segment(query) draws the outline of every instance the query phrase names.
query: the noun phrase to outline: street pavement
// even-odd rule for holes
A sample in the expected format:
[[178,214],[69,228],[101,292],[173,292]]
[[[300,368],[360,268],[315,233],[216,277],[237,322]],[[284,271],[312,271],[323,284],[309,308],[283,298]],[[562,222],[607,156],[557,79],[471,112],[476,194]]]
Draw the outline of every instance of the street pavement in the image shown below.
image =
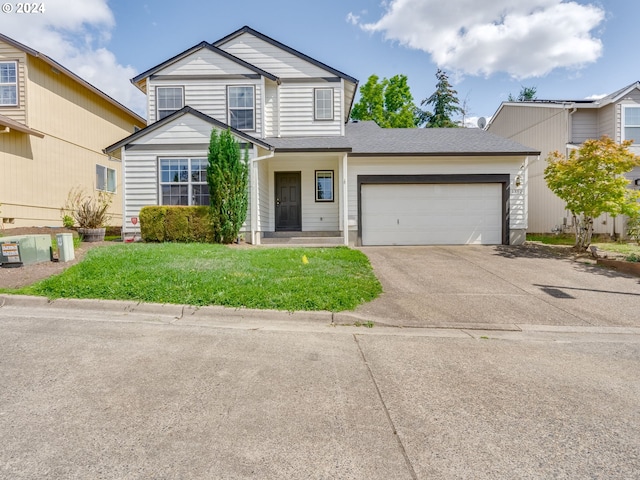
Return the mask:
[[631,327],[603,328],[532,326],[517,331],[433,328],[360,327],[331,324],[331,315],[311,315],[228,312],[211,308],[193,310],[161,305],[128,305],[118,302],[65,301],[48,304],[44,299],[0,297],[0,471],[2,479],[248,479],[390,479],[637,478],[640,460],[640,333]]

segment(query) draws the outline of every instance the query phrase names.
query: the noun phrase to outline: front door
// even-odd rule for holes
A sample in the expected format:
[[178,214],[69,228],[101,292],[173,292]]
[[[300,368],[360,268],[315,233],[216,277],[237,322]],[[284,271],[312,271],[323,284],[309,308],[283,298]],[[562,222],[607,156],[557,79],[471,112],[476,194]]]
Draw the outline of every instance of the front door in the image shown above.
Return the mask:
[[275,227],[276,231],[301,231],[301,172],[275,172],[276,199],[275,206]]

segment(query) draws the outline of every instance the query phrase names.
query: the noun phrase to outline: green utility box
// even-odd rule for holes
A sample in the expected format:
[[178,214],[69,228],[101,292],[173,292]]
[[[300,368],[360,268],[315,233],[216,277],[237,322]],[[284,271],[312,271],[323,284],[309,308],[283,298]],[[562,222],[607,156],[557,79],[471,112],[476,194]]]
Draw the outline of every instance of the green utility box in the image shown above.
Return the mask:
[[[27,235],[4,237],[0,237],[0,263],[6,263],[15,262],[15,248],[6,248],[17,244],[19,252],[19,262],[25,265],[44,262],[51,261],[51,252],[52,244],[50,235],[45,234],[43,235]],[[3,251],[10,253],[12,258],[1,256]],[[3,244],[8,247],[1,248]]]

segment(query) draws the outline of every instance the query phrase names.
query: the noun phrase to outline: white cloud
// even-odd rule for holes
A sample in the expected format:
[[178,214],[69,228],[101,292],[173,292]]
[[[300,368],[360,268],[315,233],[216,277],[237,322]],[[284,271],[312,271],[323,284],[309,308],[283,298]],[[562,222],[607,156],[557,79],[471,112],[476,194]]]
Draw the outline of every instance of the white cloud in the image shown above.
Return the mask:
[[602,53],[602,42],[591,33],[605,18],[604,9],[594,5],[583,5],[574,1],[554,0],[493,0],[489,2],[479,2],[475,0],[460,0],[444,3],[440,0],[390,0],[384,4],[387,10],[377,22],[359,25],[366,31],[383,33],[386,39],[396,41],[405,46],[427,52],[439,67],[472,75],[488,76],[497,72],[506,72],[516,79],[542,76],[557,68],[579,68],[598,59]]
[[609,94],[595,94],[585,97],[586,100],[598,100],[603,98],[607,96]]
[[105,0],[58,0],[45,3],[45,13],[29,15],[9,14],[0,15],[0,32],[50,57],[129,108],[144,116],[145,112],[145,97],[128,81],[138,72],[132,67],[119,64],[116,57],[107,47],[115,21],[113,14]]
[[346,17],[346,20],[347,22],[352,24],[353,25],[358,25],[360,18],[360,16],[356,15],[351,12],[349,12]]

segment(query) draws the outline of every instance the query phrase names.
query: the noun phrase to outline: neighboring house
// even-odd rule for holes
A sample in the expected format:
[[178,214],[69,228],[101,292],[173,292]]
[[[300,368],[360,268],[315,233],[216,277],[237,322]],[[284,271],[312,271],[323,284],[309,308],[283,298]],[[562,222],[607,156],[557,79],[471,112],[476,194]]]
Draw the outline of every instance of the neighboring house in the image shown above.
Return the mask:
[[131,79],[148,97],[148,127],[108,147],[105,152],[123,159],[125,235],[131,237],[140,235],[139,210],[145,205],[207,205],[209,201],[206,177],[207,152],[211,128],[228,129],[250,153],[250,207],[243,230],[246,240],[256,245],[274,236],[333,236],[342,244],[377,245],[456,244],[506,244],[523,242],[526,223],[526,167],[529,156],[537,156],[539,152],[477,129],[382,129],[372,122],[348,123],[357,88],[357,80],[246,26],[212,44],[204,42]]
[[0,217],[4,227],[37,226],[61,226],[61,208],[65,203],[70,189],[80,186],[92,195],[97,189],[115,193],[111,212],[113,217],[112,224],[119,225],[122,221],[121,164],[102,152],[105,145],[134,132],[146,124],[143,119],[50,58],[0,33],[0,204]]
[[[572,227],[572,215],[566,209],[566,204],[549,190],[544,179],[547,155],[555,150],[567,156],[572,149],[577,149],[586,139],[597,139],[606,134],[617,142],[634,138],[634,143],[630,150],[640,155],[640,82],[636,82],[616,92],[597,100],[541,100],[502,103],[487,127],[487,131],[533,147],[541,151],[541,157],[529,164],[529,231],[539,233],[567,230]],[[624,218],[613,218],[606,213],[594,221],[594,232],[616,235],[624,233]],[[628,175],[631,189],[640,187],[640,168],[636,168]]]

